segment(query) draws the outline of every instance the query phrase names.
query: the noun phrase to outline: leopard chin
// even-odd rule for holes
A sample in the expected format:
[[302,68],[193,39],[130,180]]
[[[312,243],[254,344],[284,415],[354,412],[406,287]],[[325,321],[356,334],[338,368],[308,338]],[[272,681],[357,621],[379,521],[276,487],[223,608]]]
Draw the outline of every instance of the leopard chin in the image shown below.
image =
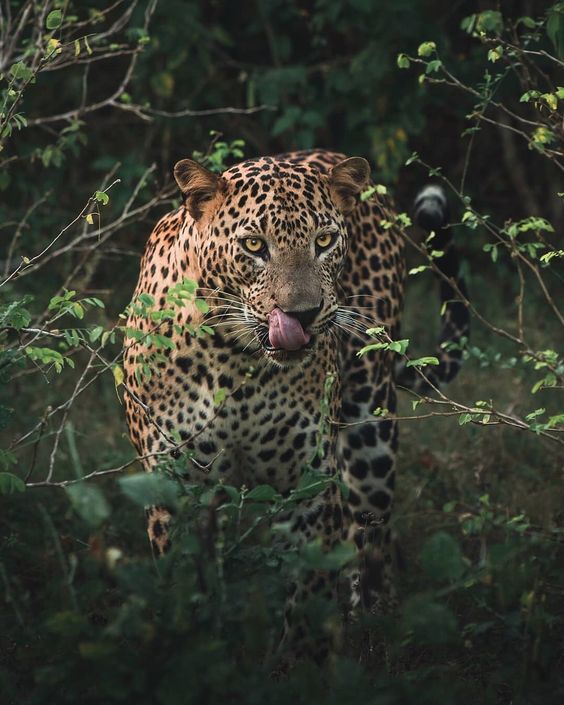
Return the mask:
[[317,348],[317,336],[312,335],[307,345],[297,350],[285,350],[282,348],[275,348],[270,345],[267,336],[266,341],[261,337],[261,342],[262,352],[265,357],[279,367],[298,367],[302,365],[313,357]]

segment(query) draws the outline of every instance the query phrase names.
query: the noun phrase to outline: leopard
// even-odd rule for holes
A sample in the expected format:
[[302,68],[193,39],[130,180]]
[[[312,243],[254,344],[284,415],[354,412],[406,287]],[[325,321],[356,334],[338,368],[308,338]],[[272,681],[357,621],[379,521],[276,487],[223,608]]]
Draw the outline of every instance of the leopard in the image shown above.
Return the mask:
[[[161,346],[149,336],[155,324],[133,309],[126,325],[147,335],[127,344],[124,355],[126,417],[132,441],[147,471],[155,471],[163,457],[188,452],[184,477],[194,483],[222,483],[250,488],[266,483],[284,496],[297,487],[306,469],[339,481],[328,482],[322,492],[299,503],[288,518],[289,533],[298,547],[315,540],[328,552],[344,539],[356,547],[358,558],[349,572],[350,610],[377,610],[395,601],[391,520],[395,483],[395,460],[398,448],[397,389],[403,386],[421,394],[453,379],[461,365],[460,339],[468,335],[468,311],[460,296],[465,290],[451,231],[445,193],[436,183],[423,188],[415,203],[415,219],[425,231],[434,231],[433,249],[443,251],[437,267],[440,282],[441,328],[436,364],[420,369],[397,364],[398,353],[368,335],[394,342],[399,337],[406,276],[404,225],[385,190],[372,188],[368,160],[326,150],[309,150],[248,159],[217,174],[192,159],[183,159],[174,166],[174,176],[182,195],[182,205],[158,221],[146,245],[134,298],[149,294],[158,309],[167,309],[167,296],[184,280],[195,282],[201,306],[190,300],[162,323],[160,331],[171,343]],[[312,595],[336,600],[337,571],[310,571],[303,581],[290,587],[284,632],[299,654],[310,652],[303,625],[293,623],[292,611],[296,604]],[[163,505],[148,508],[148,536],[155,553],[164,554],[170,546],[171,510]],[[140,355],[157,355],[156,373],[148,378],[136,373]],[[225,396],[220,404],[215,403],[219,389]],[[204,328],[210,334],[194,334]]]

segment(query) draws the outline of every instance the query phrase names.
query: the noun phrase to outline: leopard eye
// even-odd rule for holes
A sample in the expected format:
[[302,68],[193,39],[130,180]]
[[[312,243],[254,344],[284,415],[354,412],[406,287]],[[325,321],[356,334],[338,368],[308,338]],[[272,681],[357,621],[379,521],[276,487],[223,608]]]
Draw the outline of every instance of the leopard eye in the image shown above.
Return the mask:
[[335,234],[331,232],[326,232],[318,235],[315,240],[316,247],[320,250],[325,250],[334,242],[335,238]]
[[258,254],[266,251],[266,243],[261,238],[253,237],[247,237],[242,240],[243,247],[249,252],[253,254]]

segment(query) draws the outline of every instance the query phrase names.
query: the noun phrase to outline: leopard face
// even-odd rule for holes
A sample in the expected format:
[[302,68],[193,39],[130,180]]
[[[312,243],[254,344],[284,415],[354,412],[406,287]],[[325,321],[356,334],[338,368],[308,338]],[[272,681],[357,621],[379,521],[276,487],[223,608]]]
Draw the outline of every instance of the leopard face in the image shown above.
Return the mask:
[[217,177],[190,160],[179,162],[175,169],[175,176],[186,197],[187,206],[195,222],[191,242],[205,287],[220,310],[218,324],[230,325],[232,334],[276,363],[284,366],[302,362],[314,354],[319,335],[331,328],[338,308],[338,279],[348,251],[348,234],[344,215],[353,208],[369,176],[368,166],[364,159],[354,158],[342,161],[326,176],[310,165],[297,165],[267,158],[244,162]]

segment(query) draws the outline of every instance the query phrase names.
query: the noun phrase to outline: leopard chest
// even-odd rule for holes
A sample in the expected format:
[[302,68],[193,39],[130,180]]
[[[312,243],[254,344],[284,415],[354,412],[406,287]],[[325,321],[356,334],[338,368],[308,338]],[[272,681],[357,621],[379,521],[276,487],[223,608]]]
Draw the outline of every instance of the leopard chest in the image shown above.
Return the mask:
[[218,350],[194,341],[190,346],[179,350],[171,359],[171,365],[160,378],[160,399],[156,404],[166,428],[177,433],[193,456],[190,462],[190,479],[215,482],[221,478],[229,484],[251,486],[264,483],[274,486],[281,492],[295,486],[303,466],[318,463],[319,448],[330,445],[328,438],[320,433],[320,423],[329,365],[315,365],[315,358],[308,364],[295,368],[284,369],[255,362],[250,355],[239,355],[224,349]]

